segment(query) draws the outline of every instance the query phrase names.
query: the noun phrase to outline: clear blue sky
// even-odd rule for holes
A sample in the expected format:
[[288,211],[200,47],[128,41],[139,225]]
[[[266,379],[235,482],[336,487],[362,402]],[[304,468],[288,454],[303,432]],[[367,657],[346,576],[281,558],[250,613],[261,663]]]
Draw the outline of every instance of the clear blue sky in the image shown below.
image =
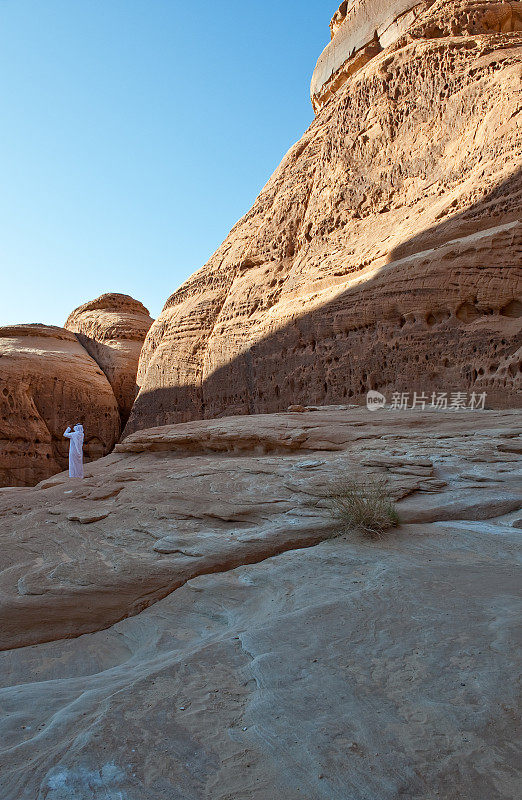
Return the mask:
[[168,296],[193,272],[203,265],[250,205],[288,148],[299,138],[314,117],[309,98],[309,81],[317,58],[329,39],[328,23],[338,3],[321,0],[233,0],[188,2],[179,0],[0,0],[0,184],[0,326],[16,322],[43,322],[62,326],[70,310],[106,291],[127,292],[143,302],[156,317]]

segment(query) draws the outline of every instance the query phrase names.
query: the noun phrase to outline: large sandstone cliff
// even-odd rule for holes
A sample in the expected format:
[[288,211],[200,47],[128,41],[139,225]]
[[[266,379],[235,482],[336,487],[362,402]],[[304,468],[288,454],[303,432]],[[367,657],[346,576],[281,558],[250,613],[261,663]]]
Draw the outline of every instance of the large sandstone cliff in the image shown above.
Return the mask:
[[123,423],[127,420],[137,392],[136,378],[139,356],[144,339],[153,321],[143,304],[125,294],[108,293],[75,309],[69,316],[65,324],[65,328],[75,333],[80,342],[104,372],[115,393]]
[[208,263],[171,296],[149,332],[142,351],[137,381],[141,388],[126,431],[196,418],[280,410],[293,402],[314,403],[360,401],[369,387],[383,391],[487,391],[490,405],[519,405],[522,225],[520,217],[522,145],[521,118],[522,4],[442,0],[421,3],[358,0],[342,4],[332,23],[333,38],[314,72],[312,95],[318,115],[300,141],[292,147],[255,202]]

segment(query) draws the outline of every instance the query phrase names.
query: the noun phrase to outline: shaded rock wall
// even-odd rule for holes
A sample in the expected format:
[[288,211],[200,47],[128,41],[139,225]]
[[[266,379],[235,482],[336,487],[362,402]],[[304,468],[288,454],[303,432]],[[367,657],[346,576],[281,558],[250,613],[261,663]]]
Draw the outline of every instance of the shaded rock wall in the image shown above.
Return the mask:
[[84,304],[73,311],[69,316],[65,324],[65,328],[75,333],[78,339],[104,372],[111,385],[117,400],[123,424],[125,424],[137,393],[136,376],[140,351],[146,335],[153,321],[143,304],[127,295],[110,293]]
[[[331,95],[302,139],[290,149],[249,212],[237,224],[210,261],[171,296],[145,339],[138,371],[139,392],[126,431],[196,418],[282,410],[292,403],[360,402],[369,388],[384,391],[487,391],[492,406],[520,405],[522,246],[522,137],[520,125],[522,34],[518,31],[519,3],[423,3],[407,31],[355,71]],[[336,30],[334,40],[351,20],[349,14]]]
[[103,373],[72,333],[61,328],[35,324],[0,328],[0,486],[18,486],[31,485],[66,468],[68,463],[68,441],[62,437],[65,428],[78,422],[84,425],[86,434],[84,449],[86,460],[95,459],[107,454],[118,439],[120,428],[118,409],[111,387]]

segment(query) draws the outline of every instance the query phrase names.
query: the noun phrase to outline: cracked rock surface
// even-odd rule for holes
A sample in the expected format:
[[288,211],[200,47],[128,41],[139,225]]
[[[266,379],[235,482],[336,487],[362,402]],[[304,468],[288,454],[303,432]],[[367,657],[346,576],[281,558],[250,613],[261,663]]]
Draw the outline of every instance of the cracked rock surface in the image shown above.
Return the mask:
[[[318,798],[479,800],[516,799],[516,699],[513,681],[517,595],[517,540],[521,536],[520,421],[516,412],[401,412],[332,407],[303,412],[198,422],[139,432],[121,443],[117,452],[90,465],[83,483],[58,475],[33,488],[0,490],[0,627],[2,631],[0,709],[0,793],[3,800],[158,800]],[[370,474],[384,477],[397,501],[403,525],[378,543],[350,533],[336,538],[323,496],[333,480]]]
[[1,649],[15,647],[95,631],[142,610],[198,574],[228,570],[293,548],[313,545],[332,535],[334,526],[325,496],[340,479],[380,475],[397,501],[402,521],[410,523],[457,519],[481,520],[517,511],[522,493],[519,468],[520,424],[517,411],[381,411],[372,413],[360,407],[326,407],[314,411],[201,421],[136,432],[117,446],[116,452],[88,466],[83,482],[58,474],[31,489],[4,489],[0,491],[0,607]]

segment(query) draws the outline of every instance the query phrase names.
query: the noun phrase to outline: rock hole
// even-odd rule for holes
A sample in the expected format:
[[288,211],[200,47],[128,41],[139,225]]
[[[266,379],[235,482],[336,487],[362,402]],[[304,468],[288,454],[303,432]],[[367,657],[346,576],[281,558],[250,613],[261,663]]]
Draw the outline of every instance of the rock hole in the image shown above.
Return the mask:
[[480,313],[475,307],[472,303],[467,302],[463,303],[457,308],[455,313],[457,318],[464,323],[469,323],[476,319],[476,318],[480,316]]
[[500,313],[502,316],[518,318],[522,317],[522,302],[516,299],[514,299],[507,304],[507,305],[500,309]]

